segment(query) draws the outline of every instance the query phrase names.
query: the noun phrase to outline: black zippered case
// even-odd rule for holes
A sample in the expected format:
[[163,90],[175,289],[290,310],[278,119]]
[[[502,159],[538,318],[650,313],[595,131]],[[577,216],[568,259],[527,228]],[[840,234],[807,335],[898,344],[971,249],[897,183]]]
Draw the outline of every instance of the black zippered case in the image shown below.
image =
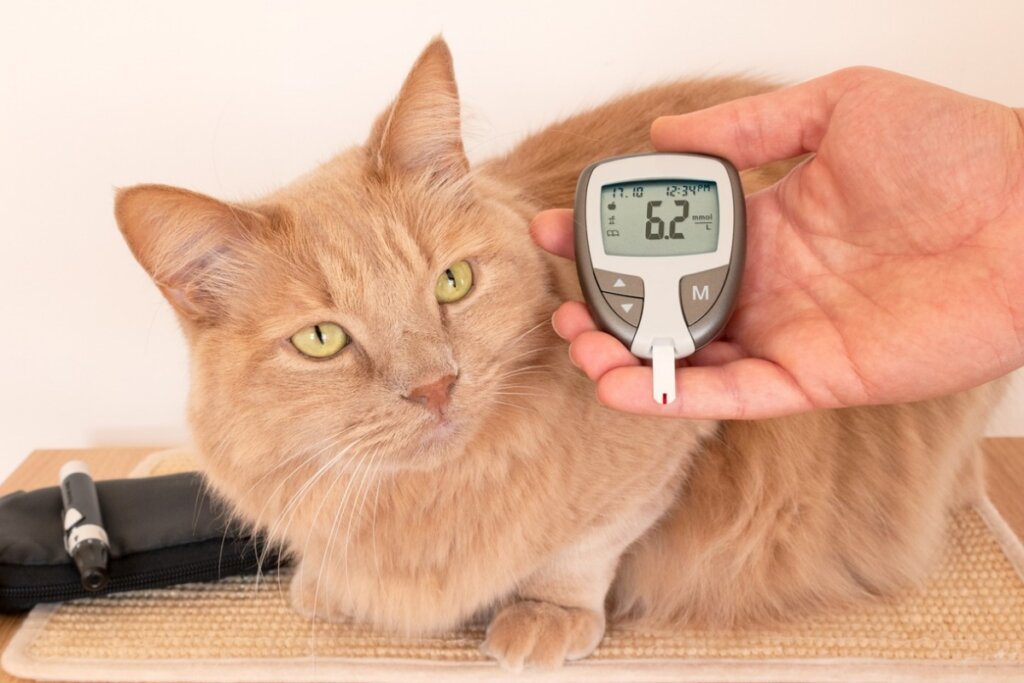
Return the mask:
[[[61,493],[57,486],[27,492],[19,491],[0,497],[0,612],[21,612],[37,604],[191,582],[213,581],[228,576],[255,573],[265,548],[263,538],[244,533],[240,524],[232,519],[227,506],[213,496],[198,473],[192,472],[154,477],[97,481],[96,485],[103,522],[109,538],[108,586],[99,592],[87,592],[82,586],[80,577],[63,544]],[[276,569],[283,560],[271,548],[261,562],[265,570]]]

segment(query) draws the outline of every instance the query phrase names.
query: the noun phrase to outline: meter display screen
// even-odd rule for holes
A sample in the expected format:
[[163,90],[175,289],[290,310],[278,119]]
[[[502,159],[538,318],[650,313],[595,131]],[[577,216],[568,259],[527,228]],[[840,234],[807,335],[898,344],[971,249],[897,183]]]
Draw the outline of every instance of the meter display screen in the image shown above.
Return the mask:
[[676,256],[714,252],[717,248],[719,236],[719,208],[717,182],[682,179],[660,179],[649,181],[637,181],[604,185],[601,189],[601,227],[604,250],[609,256]]

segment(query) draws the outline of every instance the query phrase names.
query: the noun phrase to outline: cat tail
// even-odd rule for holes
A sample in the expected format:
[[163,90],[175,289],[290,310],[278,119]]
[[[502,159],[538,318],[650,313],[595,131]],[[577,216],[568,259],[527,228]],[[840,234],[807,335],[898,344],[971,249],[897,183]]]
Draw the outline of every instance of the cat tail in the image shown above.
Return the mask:
[[[607,157],[653,150],[649,134],[651,124],[658,116],[690,112],[734,99],[766,92],[777,87],[770,83],[742,77],[729,77],[675,82],[641,90],[618,98],[608,103],[562,120],[527,137],[505,155],[488,162],[488,173],[520,189],[522,198],[540,209],[571,206],[579,174],[589,164]],[[767,184],[749,175],[743,178],[748,193]]]

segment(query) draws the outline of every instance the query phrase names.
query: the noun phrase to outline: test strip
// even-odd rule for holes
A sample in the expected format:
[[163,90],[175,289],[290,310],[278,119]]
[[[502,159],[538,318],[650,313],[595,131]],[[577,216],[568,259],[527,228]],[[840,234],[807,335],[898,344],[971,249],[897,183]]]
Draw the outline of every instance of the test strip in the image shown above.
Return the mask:
[[656,339],[652,348],[653,380],[653,397],[656,402],[665,405],[673,403],[676,398],[675,357],[674,346],[671,339]]

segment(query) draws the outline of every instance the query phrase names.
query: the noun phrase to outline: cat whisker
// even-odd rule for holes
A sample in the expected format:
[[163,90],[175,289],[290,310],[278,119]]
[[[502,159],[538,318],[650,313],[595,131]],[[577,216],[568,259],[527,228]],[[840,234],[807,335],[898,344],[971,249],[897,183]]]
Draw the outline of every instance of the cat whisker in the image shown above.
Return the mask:
[[357,477],[362,469],[368,458],[375,457],[379,451],[373,451],[371,457],[371,451],[367,450],[360,454],[355,468],[346,485],[345,490],[339,499],[331,527],[331,532],[328,537],[322,556],[320,566],[318,570],[316,591],[314,595],[314,611],[318,601],[320,582],[339,529],[341,518]]
[[[519,351],[516,354],[503,356],[501,360],[501,366],[506,367],[512,365],[517,360],[526,356],[538,354],[556,348],[555,344],[554,345],[544,346],[529,347]],[[510,347],[512,343],[506,345],[506,347]]]
[[[309,559],[309,541],[312,537],[313,530],[316,526],[316,522],[323,511],[330,495],[335,486],[344,474],[348,467],[355,460],[349,460],[340,469],[324,494],[324,498],[316,508],[316,512],[309,524],[309,529],[306,533],[306,541],[302,549],[299,561],[304,565]],[[313,601],[312,612],[309,624],[309,651],[315,662],[316,654],[316,598],[319,591],[319,583],[324,572],[324,563],[323,559],[316,573],[316,585],[313,591]],[[366,451],[356,457],[360,460],[366,457]],[[309,571],[306,567],[302,571]]]
[[[373,452],[373,457],[368,450],[360,455],[353,473],[345,487],[345,492],[338,503],[338,508],[335,513],[333,522],[331,526],[331,534],[316,574],[316,586],[313,592],[313,615],[317,614],[315,609],[319,599],[319,589],[324,576],[324,569],[327,564],[328,558],[332,555],[334,544],[337,538],[341,516],[347,506],[347,502],[352,490],[352,484],[361,468],[363,472],[358,485],[361,487],[373,465],[382,452],[378,451]],[[315,619],[313,623],[312,642],[313,657],[315,656],[316,648]],[[349,526],[351,526],[351,519],[355,514],[355,505],[349,517]],[[351,501],[355,503],[355,497]]]
[[538,393],[526,392],[495,392],[495,396],[516,397],[520,397],[541,398],[544,396]]
[[540,390],[536,385],[530,384],[524,384],[516,382],[507,382],[500,385],[495,389],[493,393],[498,394],[510,392],[523,392],[521,393],[537,396],[545,396],[549,393]]
[[[525,376],[532,375],[538,375],[547,372],[546,370],[533,370],[525,373],[510,373],[504,376],[499,381],[498,379],[494,380],[495,384],[498,384],[502,386],[518,386],[518,383],[509,381],[521,377],[525,379],[529,379]],[[531,380],[532,382],[536,382],[536,380]]]
[[[262,562],[265,555],[273,545],[268,538],[264,537],[265,544],[262,549],[258,548],[258,538],[263,530],[261,522],[264,510],[286,481],[299,471],[303,466],[328,449],[333,444],[329,443],[323,447],[309,455],[306,460],[283,480],[274,491],[272,495],[266,498],[264,505],[260,510],[255,519],[249,520],[244,520],[240,517],[234,517],[232,521],[236,521],[247,527],[251,538],[250,542],[257,556],[257,569],[254,590],[259,590],[259,582],[263,572]],[[245,496],[249,495],[259,484],[264,479],[282,466],[289,463],[307,453],[297,452],[281,461],[262,476],[246,490]],[[222,536],[222,550],[230,525],[228,523]]]
[[536,411],[532,409],[530,405],[526,404],[518,403],[511,401],[505,401],[495,400],[493,404],[517,410],[525,415],[532,416],[536,416]]
[[[330,485],[323,495],[311,521],[310,522],[302,552],[300,555],[300,561],[305,562],[310,558],[309,551],[309,545],[318,519],[329,499],[330,495],[334,488],[341,479],[351,468],[357,471],[361,463],[365,458],[369,451],[363,451],[354,458],[350,459],[343,464],[335,475]],[[351,486],[351,478],[350,478],[347,486]],[[315,598],[314,600],[314,612],[315,610]],[[320,570],[322,573],[322,564]]]
[[545,369],[543,370],[540,369],[536,370],[530,370],[513,372],[502,375],[490,381],[494,384],[502,384],[510,380],[521,377],[538,381],[535,377],[533,378],[527,376],[534,375],[550,375],[550,370]]
[[[313,485],[318,478],[328,471],[328,469],[342,457],[342,453],[340,452],[329,460],[301,485],[279,512],[276,522],[268,528],[265,548],[258,558],[257,589],[259,579],[262,575],[265,561],[267,555],[273,547],[283,548],[285,543],[284,534],[278,538],[277,531],[278,527],[288,518],[290,527],[290,512],[298,503],[301,492]],[[274,491],[274,497],[292,475],[283,480]],[[265,501],[264,508],[273,500],[269,498]],[[278,569],[280,569],[280,551],[278,557]],[[312,461],[314,457],[310,457],[306,462]],[[262,509],[259,516],[262,517]],[[296,470],[293,475],[300,470]]]
[[492,403],[503,406],[523,412],[525,414],[535,414],[526,406],[498,400],[494,400]]
[[493,391],[492,394],[498,396],[504,395],[509,397],[510,395],[523,396],[542,397],[548,394],[535,390],[535,387],[520,385],[507,385]]
[[[282,510],[279,518],[268,534],[269,540],[277,537],[276,532],[283,520],[288,516],[288,523],[282,535],[287,535],[287,531],[290,529],[291,521],[303,495],[332,467],[360,442],[361,438],[354,441],[331,458],[294,493]],[[260,557],[260,565],[266,557]]]
[[[246,492],[246,494],[251,493],[255,487],[273,473],[298,458],[306,454],[307,450],[303,450],[290,455],[285,458],[269,469],[252,484]],[[317,455],[322,453],[337,445],[335,441],[331,440],[312,453],[314,455],[310,457],[302,463],[304,464]]]
[[552,366],[544,364],[537,364],[504,372],[490,379],[491,381],[497,383],[510,378],[526,374],[540,374],[546,372],[550,372]]
[[[379,557],[377,543],[377,519],[378,515],[380,494],[383,482],[383,477],[378,477],[377,486],[374,503],[371,536],[373,551],[375,575],[379,579],[381,575]],[[390,470],[390,481],[393,481],[395,476],[394,470]]]
[[554,366],[548,363],[533,363],[533,364],[510,368],[499,374],[499,376],[507,374],[512,374],[524,371],[535,370],[550,369]]
[[[524,375],[516,374],[506,378],[499,384],[499,388],[537,388],[537,382],[536,378],[531,377]],[[535,373],[527,373],[527,375],[537,374]],[[526,384],[523,382],[529,382]]]
[[[370,486],[375,478],[380,481],[381,477],[375,472],[373,477],[367,480],[365,487],[361,484],[363,492],[358,504],[354,509],[346,533],[345,545],[346,571],[346,589],[351,592],[348,569],[350,565],[348,561],[352,527],[356,515],[359,515],[361,523],[363,513],[369,493]],[[378,459],[385,451],[379,451],[370,462],[367,469],[367,474],[370,474],[378,464]]]
[[538,323],[517,336],[507,343],[506,346],[511,346],[517,343],[529,334],[535,331],[550,321],[548,319],[544,319]]
[[[537,347],[512,356],[502,357],[499,362],[491,369],[497,376],[506,372],[515,372],[522,368],[515,366],[516,362],[523,358],[530,356],[540,356],[548,353],[556,349],[556,346],[548,346],[544,347]],[[544,362],[539,363],[532,363],[523,367],[535,368],[536,367],[545,367],[554,368],[551,364]],[[541,360],[540,357],[535,360]]]
[[[260,528],[264,512],[271,501],[275,500],[278,493],[287,482],[304,467],[336,444],[330,442],[323,447],[313,452],[297,467],[284,478],[279,483],[265,501],[252,524],[255,532]],[[257,559],[257,572],[254,590],[258,590],[260,581],[263,571],[263,563],[265,556],[272,544],[272,541],[268,534],[266,541],[267,546]],[[247,492],[247,494],[251,492],[259,482],[266,478],[269,473],[278,469],[283,465],[299,457],[303,453],[298,453],[287,458],[261,477]]]

